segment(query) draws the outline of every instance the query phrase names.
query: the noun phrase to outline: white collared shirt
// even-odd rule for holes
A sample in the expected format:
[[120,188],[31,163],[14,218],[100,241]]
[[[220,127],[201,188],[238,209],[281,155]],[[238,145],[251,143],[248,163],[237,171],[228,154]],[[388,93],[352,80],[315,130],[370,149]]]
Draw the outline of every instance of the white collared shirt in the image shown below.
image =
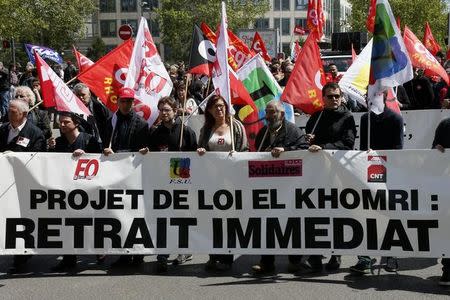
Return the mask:
[[7,143],[9,144],[14,138],[18,136],[20,132],[24,127],[27,121],[27,119],[25,119],[25,120],[21,125],[16,128],[13,128],[11,124],[9,124],[9,131]]

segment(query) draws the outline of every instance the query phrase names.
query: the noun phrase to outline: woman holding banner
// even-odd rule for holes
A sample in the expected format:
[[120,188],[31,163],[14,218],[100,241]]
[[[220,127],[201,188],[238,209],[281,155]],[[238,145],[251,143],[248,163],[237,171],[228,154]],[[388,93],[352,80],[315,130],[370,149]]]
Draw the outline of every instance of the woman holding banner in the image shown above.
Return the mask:
[[[222,96],[214,95],[208,102],[205,109],[205,122],[203,127],[201,128],[197,152],[200,156],[204,155],[206,151],[227,152],[237,151],[240,152],[248,151],[248,143],[244,127],[239,121],[233,118],[229,111],[228,104]],[[211,255],[205,266],[206,270],[211,270],[224,271],[230,269],[233,262],[233,255]]]

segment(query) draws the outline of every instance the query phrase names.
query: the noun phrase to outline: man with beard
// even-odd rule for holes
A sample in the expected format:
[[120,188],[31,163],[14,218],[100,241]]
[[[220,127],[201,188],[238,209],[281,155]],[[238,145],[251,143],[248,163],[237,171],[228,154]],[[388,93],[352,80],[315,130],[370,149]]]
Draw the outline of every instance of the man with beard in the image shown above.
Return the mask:
[[[282,102],[276,100],[272,100],[267,105],[265,109],[266,114],[265,117],[267,124],[258,132],[255,143],[256,147],[259,151],[271,152],[271,155],[276,158],[286,151],[291,151],[301,149],[307,149],[309,145],[306,141],[304,132],[299,128],[285,119],[285,111]],[[255,275],[259,275],[273,272],[275,268],[275,255],[263,255],[261,258],[260,263],[253,266],[252,269]],[[289,263],[288,268],[290,272],[294,272],[298,270],[300,265],[301,256],[295,255],[288,255]]]
[[[182,120],[176,117],[177,107],[177,102],[171,97],[162,97],[158,103],[159,115],[161,122],[158,126],[151,131],[147,141],[147,147],[140,150],[140,154],[146,154],[147,152],[160,151],[160,152],[167,151],[173,152],[178,151],[196,151],[197,147],[196,136],[195,132],[188,126],[184,126],[183,131],[182,142],[180,146],[180,138],[182,130]],[[157,262],[156,269],[157,273],[165,273],[168,269],[167,261],[170,255],[163,254],[157,255]],[[179,254],[173,262],[174,266],[193,259],[191,254]]]
[[[310,145],[308,149],[311,152],[317,152],[322,149],[337,150],[353,150],[355,141],[356,131],[355,122],[352,114],[342,103],[342,92],[338,84],[334,82],[328,82],[322,89],[322,94],[324,105],[324,109],[313,114],[308,121],[306,127],[306,138]],[[322,255],[311,255],[304,265],[313,272],[322,271]],[[340,256],[332,256],[326,266],[326,270],[335,270],[339,269],[341,261]]]

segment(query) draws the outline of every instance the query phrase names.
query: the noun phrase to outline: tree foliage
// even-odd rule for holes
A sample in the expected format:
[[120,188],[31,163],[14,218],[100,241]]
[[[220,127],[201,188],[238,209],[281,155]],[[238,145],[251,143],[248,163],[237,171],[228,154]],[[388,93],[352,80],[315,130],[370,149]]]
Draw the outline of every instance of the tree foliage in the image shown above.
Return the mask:
[[[421,40],[423,36],[425,22],[429,22],[431,28],[434,36],[442,46],[444,43],[444,39],[447,35],[447,5],[445,0],[389,0],[394,16],[400,18],[401,26],[408,26],[416,35]],[[352,14],[350,18],[350,24],[354,31],[367,31],[366,27],[366,23],[369,6],[370,1],[366,0],[348,0],[352,6]]]
[[[164,45],[168,45],[171,50],[169,59],[187,59],[189,55],[194,24],[200,25],[201,22],[205,22],[214,30],[220,22],[221,4],[221,0],[161,0],[161,6],[157,11],[159,24],[162,29]],[[227,1],[227,13],[229,28],[233,30],[248,28],[257,18],[262,17],[269,8],[269,0],[235,0],[233,1]]]
[[61,0],[57,1],[49,0],[0,0],[0,32],[0,36],[5,39],[9,39],[13,38],[18,41],[40,44],[61,50],[69,46],[75,41],[83,37],[85,29],[85,20],[94,12],[96,8],[93,0]]

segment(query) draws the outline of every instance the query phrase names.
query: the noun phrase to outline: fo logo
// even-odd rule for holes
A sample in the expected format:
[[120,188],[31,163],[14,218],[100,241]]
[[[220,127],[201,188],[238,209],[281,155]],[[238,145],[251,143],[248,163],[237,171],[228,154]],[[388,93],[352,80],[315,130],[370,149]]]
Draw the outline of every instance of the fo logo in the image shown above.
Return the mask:
[[99,161],[96,159],[90,159],[92,160],[84,159],[79,159],[78,162],[73,179],[75,180],[80,179],[85,179],[90,180],[97,175],[99,168]]
[[367,174],[367,180],[368,182],[372,182],[385,183],[387,179],[387,174],[386,167],[381,163],[385,163],[387,161],[387,157],[385,156],[368,156],[368,161],[372,163],[374,163],[368,167]]
[[169,173],[170,179],[171,177],[170,183],[190,183],[190,158],[171,158],[170,161],[170,169]]

